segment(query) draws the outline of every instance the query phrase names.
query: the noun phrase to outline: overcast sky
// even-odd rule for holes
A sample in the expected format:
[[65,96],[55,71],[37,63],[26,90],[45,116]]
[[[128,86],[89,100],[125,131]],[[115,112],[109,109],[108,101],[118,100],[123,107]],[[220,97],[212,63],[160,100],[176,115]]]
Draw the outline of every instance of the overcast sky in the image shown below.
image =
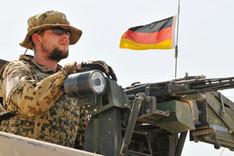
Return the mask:
[[[60,62],[63,65],[69,61],[105,60],[116,72],[118,79],[118,83],[124,87],[128,86],[133,82],[139,81],[143,83],[169,80],[174,78],[175,67],[174,50],[153,50],[137,51],[119,48],[119,42],[122,35],[128,28],[135,26],[147,24],[177,14],[177,0],[77,0],[40,0],[36,1],[30,0],[20,0],[16,1],[10,0],[4,0],[0,6],[1,36],[0,40],[1,50],[1,59],[12,60],[18,59],[19,55],[23,54],[25,49],[19,46],[19,42],[23,40],[27,32],[27,19],[33,15],[49,10],[57,10],[65,13],[72,26],[75,26],[83,31],[83,35],[78,43],[70,47],[70,53],[69,58]],[[233,62],[234,54],[234,28],[234,17],[233,0],[181,0],[181,11],[179,25],[179,48],[178,69],[177,78],[184,77],[186,71],[190,75],[205,75],[209,78],[213,78],[234,76]],[[195,143],[187,140],[182,155],[187,156],[208,155],[219,156],[223,149],[215,150],[212,145],[201,143]],[[234,89],[222,92],[233,100],[234,94]],[[221,156],[231,156],[233,153],[226,148]],[[27,54],[34,54],[30,50]]]

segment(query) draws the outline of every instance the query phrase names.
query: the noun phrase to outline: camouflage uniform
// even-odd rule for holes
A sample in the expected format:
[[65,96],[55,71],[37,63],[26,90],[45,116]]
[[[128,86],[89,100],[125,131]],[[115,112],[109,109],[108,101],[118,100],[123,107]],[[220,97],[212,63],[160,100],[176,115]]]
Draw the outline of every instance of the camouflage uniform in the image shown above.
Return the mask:
[[1,107],[5,111],[9,111],[15,115],[6,120],[2,120],[0,128],[1,131],[7,132],[27,137],[70,147],[74,147],[76,142],[79,144],[75,147],[83,148],[84,130],[86,126],[87,119],[84,115],[80,113],[80,107],[77,106],[77,99],[68,97],[65,93],[63,87],[64,80],[68,74],[76,73],[75,67],[76,63],[71,63],[66,65],[62,68],[59,66],[56,73],[46,67],[35,62],[30,56],[22,55],[19,60],[11,62],[6,66],[1,79],[1,92],[3,99],[3,103]]

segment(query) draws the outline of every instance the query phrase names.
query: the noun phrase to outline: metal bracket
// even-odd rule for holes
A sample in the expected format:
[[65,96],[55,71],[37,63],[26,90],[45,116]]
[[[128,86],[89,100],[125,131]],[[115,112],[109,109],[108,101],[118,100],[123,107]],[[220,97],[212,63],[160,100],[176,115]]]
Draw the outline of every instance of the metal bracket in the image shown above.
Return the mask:
[[223,117],[224,116],[226,112],[225,113],[225,108],[222,94],[220,92],[219,94],[221,102],[221,108],[220,115]]
[[131,140],[131,139],[134,129],[137,119],[141,106],[142,102],[146,99],[146,97],[144,93],[138,93],[134,100],[130,115],[128,123],[125,134],[123,140],[122,147],[121,145],[120,155],[124,156],[126,153]]

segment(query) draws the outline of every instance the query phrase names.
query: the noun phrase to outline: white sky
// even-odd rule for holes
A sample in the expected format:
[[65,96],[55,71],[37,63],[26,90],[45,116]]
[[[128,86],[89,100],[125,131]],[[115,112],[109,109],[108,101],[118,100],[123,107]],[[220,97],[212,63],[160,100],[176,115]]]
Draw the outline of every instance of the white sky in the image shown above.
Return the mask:
[[[135,26],[147,24],[177,14],[177,0],[77,0],[40,0],[36,1],[30,0],[21,0],[17,1],[7,0],[0,4],[0,19],[1,23],[0,28],[2,34],[0,39],[1,51],[1,59],[12,60],[18,59],[19,55],[24,53],[25,49],[19,46],[19,42],[23,40],[27,31],[27,19],[33,15],[49,10],[57,10],[65,13],[71,25],[83,30],[83,35],[78,43],[70,47],[70,54],[69,58],[61,62],[62,65],[71,61],[104,60],[115,70],[118,78],[118,83],[124,87],[128,86],[133,82],[139,81],[143,83],[169,80],[174,78],[174,50],[155,50],[137,51],[119,48],[119,42],[122,35],[128,28]],[[234,17],[233,0],[181,0],[181,9],[179,31],[179,47],[178,70],[177,77],[183,77],[187,71],[190,75],[199,75],[203,74],[210,78],[225,77],[234,76],[233,64],[234,52],[233,40],[234,30]],[[201,156],[206,155],[219,156],[223,149],[215,150],[212,145],[201,143],[191,142],[187,139],[182,156]],[[230,90],[222,92],[229,97],[234,97],[234,90]],[[221,156],[230,156],[234,154],[226,148]],[[33,54],[33,52],[28,52],[28,54]]]

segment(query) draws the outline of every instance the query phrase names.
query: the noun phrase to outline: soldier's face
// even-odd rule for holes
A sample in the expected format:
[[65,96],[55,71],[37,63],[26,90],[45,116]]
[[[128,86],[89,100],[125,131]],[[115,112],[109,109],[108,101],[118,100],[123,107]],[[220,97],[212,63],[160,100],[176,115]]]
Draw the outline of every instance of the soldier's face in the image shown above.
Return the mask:
[[[47,54],[48,59],[59,62],[61,60],[67,57],[69,52],[69,35],[66,33],[64,33],[60,35],[56,34],[51,30],[45,30],[42,36],[41,49],[43,52]],[[68,28],[64,27],[62,28],[66,29]]]

